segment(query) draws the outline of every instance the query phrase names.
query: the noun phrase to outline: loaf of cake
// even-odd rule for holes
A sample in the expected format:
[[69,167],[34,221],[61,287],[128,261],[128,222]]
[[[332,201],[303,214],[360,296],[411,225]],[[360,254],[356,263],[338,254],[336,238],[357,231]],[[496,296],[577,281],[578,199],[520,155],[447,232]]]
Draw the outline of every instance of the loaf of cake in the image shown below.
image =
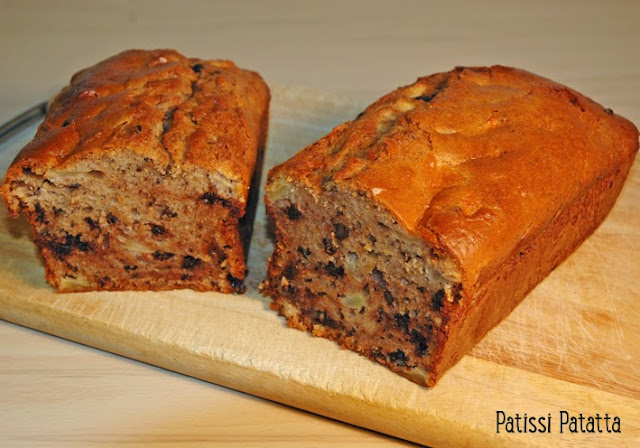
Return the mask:
[[272,298],[271,306],[286,318],[288,325],[337,342],[422,385],[431,386],[501,320],[602,222],[619,194],[638,148],[638,132],[632,123],[565,86],[521,70],[496,66],[488,68],[463,68],[424,77],[379,99],[351,122],[345,123],[269,172],[266,190],[267,210],[276,227],[276,243],[262,290]]
[[60,291],[113,290],[161,290],[179,288],[233,292],[243,292],[250,227],[254,214],[268,121],[269,89],[257,73],[240,69],[230,61],[189,59],[172,50],[126,51],[75,74],[68,85],[52,100],[47,115],[32,141],[23,148],[6,173],[1,193],[12,216],[23,212],[32,226],[35,242],[44,261],[47,280]]

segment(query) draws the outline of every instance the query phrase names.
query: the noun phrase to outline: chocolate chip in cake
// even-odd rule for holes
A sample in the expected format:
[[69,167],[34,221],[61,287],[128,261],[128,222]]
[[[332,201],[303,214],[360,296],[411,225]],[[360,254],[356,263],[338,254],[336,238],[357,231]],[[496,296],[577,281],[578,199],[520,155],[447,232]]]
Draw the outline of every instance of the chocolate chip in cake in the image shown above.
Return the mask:
[[290,264],[284,269],[283,274],[287,279],[292,279],[296,277],[297,270],[293,264]]
[[36,202],[35,207],[36,217],[36,221],[39,223],[43,223],[45,220],[45,213],[40,204]]
[[202,195],[201,195],[199,199],[203,201],[206,204],[211,205],[216,204],[220,204],[224,206],[225,207],[230,207],[232,203],[228,200],[220,197],[211,192],[208,192]]
[[325,267],[325,271],[330,275],[334,277],[339,278],[344,277],[345,272],[343,267],[341,266],[336,266],[333,262],[329,262]]
[[163,226],[154,224],[150,224],[152,233],[157,236],[162,235],[166,232],[166,230]]
[[326,311],[319,310],[315,310],[315,314],[313,318],[314,321],[323,325],[327,327],[336,329],[340,327],[339,323],[334,320],[334,319],[327,315]]
[[330,238],[323,238],[322,243],[323,243],[324,251],[327,255],[332,255],[336,253],[337,249]]
[[90,217],[85,217],[84,221],[87,223],[90,229],[90,230],[94,230],[100,226]]
[[161,213],[161,217],[163,217],[176,218],[178,215],[179,214],[173,211],[167,206],[165,206]]
[[79,251],[83,252],[87,252],[90,248],[90,244],[86,242],[81,240],[81,236],[82,235],[78,234],[74,237],[74,243],[75,247],[77,247]]
[[394,363],[399,366],[406,366],[407,360],[406,354],[402,350],[399,350],[389,353],[388,357],[390,362]]
[[310,249],[306,248],[301,247],[303,246],[299,246],[298,245],[297,250],[304,258],[308,258],[308,256],[312,253]]
[[202,64],[196,64],[191,67],[194,72],[196,73],[200,73],[203,68],[204,68]]
[[142,127],[141,125],[137,125],[136,128],[136,132],[139,133],[141,132],[143,128]]
[[182,268],[185,269],[192,269],[202,263],[202,260],[198,258],[188,255],[183,257]]
[[418,331],[414,329],[415,330],[411,330],[410,336],[410,340],[415,346],[415,350],[418,357],[424,357],[428,352],[428,343],[427,339],[423,334]]
[[229,274],[227,274],[227,279],[232,287],[236,292],[240,293],[244,292],[245,288],[244,284],[242,279],[237,278]]
[[100,287],[103,288],[108,284],[109,284],[111,280],[109,276],[105,276],[101,278],[96,279]]
[[336,238],[341,241],[349,237],[349,229],[343,224],[339,222],[334,224]]
[[399,314],[395,314],[394,319],[395,317],[396,324],[399,328],[406,332],[408,331],[409,321],[410,323],[410,318],[408,314],[407,313],[401,314],[397,313]]
[[436,311],[440,311],[443,306],[446,295],[444,290],[440,289],[433,296],[433,309]]
[[299,209],[293,204],[291,204],[287,209],[286,211],[287,215],[290,220],[296,220],[301,219],[302,215]]
[[74,249],[84,252],[89,251],[90,247],[89,243],[82,241],[81,234],[74,235],[66,234],[66,235],[63,241],[59,241],[47,239],[48,235],[44,234],[40,237],[46,240],[46,245],[52,252],[57,259],[62,259],[69,255]]
[[174,254],[170,252],[165,252],[157,251],[153,253],[154,260],[155,259],[161,261],[165,261],[171,259],[174,255]]
[[384,278],[384,276],[382,272],[376,268],[375,267],[371,273],[371,277],[373,278],[374,282],[375,285],[382,290],[382,289],[386,289],[387,285],[387,283]]

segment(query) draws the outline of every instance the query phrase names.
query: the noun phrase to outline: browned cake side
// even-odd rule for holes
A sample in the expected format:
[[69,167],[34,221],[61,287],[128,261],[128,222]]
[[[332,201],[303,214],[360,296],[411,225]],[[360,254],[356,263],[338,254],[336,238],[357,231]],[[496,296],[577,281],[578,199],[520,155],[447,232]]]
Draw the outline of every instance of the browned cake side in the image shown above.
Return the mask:
[[463,68],[423,78],[378,100],[353,121],[342,125],[269,173],[266,200],[268,212],[275,222],[277,240],[263,291],[272,297],[272,307],[285,317],[289,325],[333,340],[380,363],[418,383],[431,386],[499,321],[506,317],[522,298],[585,239],[605,217],[620,192],[638,148],[638,132],[634,125],[569,88],[523,71],[499,66],[488,68]]
[[237,68],[232,62],[189,59],[172,50],[140,51],[126,51],[72,76],[71,83],[56,96],[34,139],[18,154],[5,177],[1,193],[13,217],[23,210],[32,226],[35,241],[45,262],[47,280],[60,291],[187,288],[241,293],[246,270],[247,230],[253,217],[257,187],[249,188],[259,177],[263,149],[267,134],[269,90],[258,74]]

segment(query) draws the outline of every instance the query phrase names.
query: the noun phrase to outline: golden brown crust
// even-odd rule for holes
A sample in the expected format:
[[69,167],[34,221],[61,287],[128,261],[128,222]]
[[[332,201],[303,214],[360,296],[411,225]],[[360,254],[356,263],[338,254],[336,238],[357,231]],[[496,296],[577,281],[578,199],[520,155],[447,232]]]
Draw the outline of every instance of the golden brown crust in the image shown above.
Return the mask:
[[391,212],[402,225],[458,261],[467,296],[472,297],[476,289],[498,269],[518,247],[524,247],[551,222],[558,210],[558,204],[569,204],[601,177],[634,157],[638,149],[638,131],[632,123],[571,89],[525,71],[499,66],[487,68],[463,68],[422,78],[412,85],[400,88],[372,104],[354,122],[347,122],[270,172],[269,177],[287,176],[318,190],[335,186],[365,193]]
[[445,329],[448,333],[448,344],[443,346],[436,364],[438,368],[429,378],[429,386],[434,385],[446,370],[452,366],[478,342],[483,336],[503,319],[519,304],[521,299],[528,293],[582,243],[605,218],[613,206],[623,186],[633,161],[631,159],[623,162],[615,170],[602,176],[581,195],[579,199],[564,207],[542,232],[530,240],[528,245],[511,254],[507,261],[485,283],[474,300],[461,303],[461,307]]
[[35,175],[43,175],[53,168],[63,168],[76,162],[108,151],[131,150],[151,159],[159,166],[176,174],[194,167],[222,175],[234,182],[233,198],[244,208],[258,152],[266,136],[265,118],[269,99],[268,87],[257,73],[237,68],[231,61],[208,61],[187,58],[173,50],[128,50],[75,74],[70,83],[52,101],[46,119],[40,126],[34,138],[18,155],[6,174],[2,193],[14,217],[19,211],[19,202],[9,194],[10,181],[21,175],[24,168],[29,168]]

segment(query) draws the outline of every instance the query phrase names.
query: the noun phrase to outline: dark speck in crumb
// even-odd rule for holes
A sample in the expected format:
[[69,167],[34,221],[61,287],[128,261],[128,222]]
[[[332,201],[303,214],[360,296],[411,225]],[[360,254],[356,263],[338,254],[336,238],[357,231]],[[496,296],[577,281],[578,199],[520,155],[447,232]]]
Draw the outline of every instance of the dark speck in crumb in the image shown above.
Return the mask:
[[349,237],[349,229],[343,224],[339,222],[334,224],[335,231],[335,235],[338,240],[343,240]]
[[166,232],[166,230],[163,226],[154,224],[151,224],[151,230],[153,234],[157,236],[162,235]]
[[397,350],[397,351],[389,353],[388,357],[390,362],[394,363],[399,366],[406,366],[407,360],[405,353],[401,350]]
[[311,253],[310,249],[301,247],[302,246],[298,246],[297,251],[305,258],[312,254]]
[[165,261],[171,259],[174,255],[174,254],[170,252],[165,252],[157,251],[153,253],[154,260],[155,259],[161,261]]
[[62,124],[62,127],[66,127],[70,125],[72,121],[71,119],[69,119],[65,120]]
[[162,217],[167,217],[174,218],[178,216],[178,214],[177,213],[172,211],[168,206],[165,206],[161,214]]
[[240,293],[244,292],[245,288],[244,284],[242,279],[237,278],[229,274],[227,274],[227,279],[229,282],[231,286],[236,292]]
[[446,295],[444,290],[440,289],[434,294],[433,299],[433,309],[437,311],[441,310],[444,304],[444,299]]
[[110,213],[107,216],[107,222],[111,224],[115,224],[119,222],[119,219],[114,215]]
[[428,352],[428,342],[426,337],[422,334],[416,330],[412,330],[410,334],[410,341],[415,345],[415,349],[417,356],[421,357],[425,356]]
[[200,196],[200,200],[209,205],[218,204],[220,204],[226,207],[230,207],[232,203],[228,200],[220,197],[211,192],[207,192]]
[[385,300],[388,305],[390,306],[393,304],[394,300],[394,299],[391,293],[387,290],[385,290],[384,295]]
[[379,347],[377,347],[371,350],[371,356],[375,359],[379,361],[386,361],[387,357],[386,356]]
[[74,237],[74,243],[78,249],[82,252],[87,252],[90,248],[90,244],[81,240],[81,236],[82,235],[78,234]]
[[110,282],[110,277],[106,276],[98,279],[97,280],[97,281],[100,287],[103,288]]
[[410,316],[406,313],[404,314],[395,314],[394,318],[398,327],[407,333],[410,320]]
[[374,281],[375,285],[381,289],[385,289],[387,285],[382,272],[376,268],[374,268],[371,274],[372,277]]
[[329,262],[326,266],[325,268],[325,272],[334,277],[339,278],[344,277],[345,271],[344,273],[344,268],[341,266],[336,266],[333,262]]
[[302,215],[299,209],[293,204],[288,207],[286,211],[287,215],[290,220],[296,220],[301,219]]
[[192,66],[192,70],[196,73],[200,73],[203,68],[204,68],[202,64],[196,64]]
[[141,125],[137,125],[136,128],[136,132],[139,133],[141,132],[143,128],[142,127]]
[[35,206],[36,217],[36,221],[39,223],[43,223],[45,220],[45,213],[39,203],[36,203]]
[[183,257],[182,268],[185,269],[192,269],[202,263],[202,260],[198,258],[188,255]]
[[330,238],[323,238],[323,245],[325,253],[329,255],[334,255],[337,250]]
[[81,234],[74,235],[66,234],[64,240],[50,240],[46,242],[47,247],[51,250],[56,258],[62,259],[69,255],[74,249],[84,252],[89,251],[91,247],[89,243],[82,241]]
[[290,264],[284,269],[283,274],[287,279],[293,279],[296,277],[297,271],[294,265]]
[[124,268],[127,271],[132,271],[137,269],[138,267],[135,265],[125,265]]
[[327,315],[326,311],[320,310],[315,310],[315,313],[313,317],[314,321],[323,325],[330,328],[338,328],[340,327],[339,323]]
[[90,230],[94,230],[99,227],[98,224],[89,217],[87,217],[86,216],[85,221],[89,226]]
[[381,323],[385,320],[386,314],[383,309],[384,308],[379,307],[376,314],[376,322],[380,324]]

